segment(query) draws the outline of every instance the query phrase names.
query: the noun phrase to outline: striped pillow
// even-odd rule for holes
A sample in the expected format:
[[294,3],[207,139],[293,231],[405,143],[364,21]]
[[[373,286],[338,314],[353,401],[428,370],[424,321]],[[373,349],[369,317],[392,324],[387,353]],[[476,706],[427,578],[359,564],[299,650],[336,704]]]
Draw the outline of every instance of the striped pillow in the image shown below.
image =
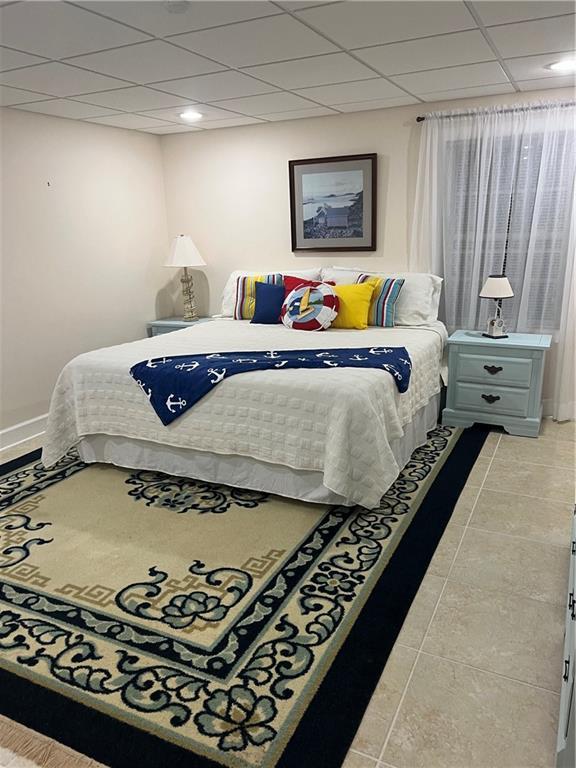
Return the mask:
[[253,318],[255,309],[255,292],[256,282],[263,282],[268,284],[283,285],[282,275],[277,273],[266,275],[258,275],[242,276],[237,279],[233,314],[234,320],[249,320]]
[[389,327],[394,327],[395,306],[404,282],[404,278],[382,278],[365,274],[360,274],[355,283],[370,283],[374,285],[374,290],[368,315],[368,325],[372,326]]

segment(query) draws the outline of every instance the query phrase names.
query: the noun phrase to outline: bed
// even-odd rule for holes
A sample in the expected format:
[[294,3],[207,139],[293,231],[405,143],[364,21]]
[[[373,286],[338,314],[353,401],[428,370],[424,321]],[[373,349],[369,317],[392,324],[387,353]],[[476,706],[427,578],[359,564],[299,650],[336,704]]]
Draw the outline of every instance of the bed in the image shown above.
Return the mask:
[[[426,433],[437,423],[446,331],[439,320],[417,327],[371,328],[361,331],[332,329],[318,334],[290,330],[281,325],[259,325],[222,318],[168,334],[90,352],[76,357],[63,369],[53,393],[42,457],[46,466],[51,466],[75,446],[85,462],[105,462],[133,469],[157,471],[323,503],[356,504],[373,509],[409,459],[414,449],[426,441]],[[408,391],[400,395],[389,373],[374,369],[351,369],[252,371],[227,379],[186,413],[165,428],[142,391],[128,373],[131,366],[147,358],[213,352],[355,347],[406,346],[412,361],[412,375]]]

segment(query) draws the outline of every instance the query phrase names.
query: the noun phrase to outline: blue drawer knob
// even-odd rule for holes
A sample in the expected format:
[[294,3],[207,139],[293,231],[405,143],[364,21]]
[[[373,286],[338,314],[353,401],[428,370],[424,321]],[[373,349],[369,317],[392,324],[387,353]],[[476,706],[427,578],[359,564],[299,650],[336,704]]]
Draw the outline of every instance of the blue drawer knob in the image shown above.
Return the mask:
[[502,371],[504,367],[500,366],[488,365],[483,365],[484,368],[489,374],[494,375]]
[[497,401],[501,399],[500,396],[497,396],[489,394],[481,394],[482,397],[487,403],[492,404]]

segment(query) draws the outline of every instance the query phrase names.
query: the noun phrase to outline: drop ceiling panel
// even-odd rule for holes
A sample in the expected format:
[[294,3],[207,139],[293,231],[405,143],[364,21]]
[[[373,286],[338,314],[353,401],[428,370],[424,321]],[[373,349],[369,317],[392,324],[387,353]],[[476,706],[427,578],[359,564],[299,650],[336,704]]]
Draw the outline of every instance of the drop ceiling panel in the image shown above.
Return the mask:
[[114,110],[107,109],[69,100],[61,99],[47,101],[24,105],[17,108],[26,110],[59,117],[75,119],[83,119],[114,114]]
[[279,121],[297,119],[318,117],[337,114],[337,112],[326,107],[311,107],[313,108],[286,112],[282,112],[262,115],[261,117],[266,120],[273,121]]
[[115,116],[90,118],[90,122],[124,128],[138,129],[158,127],[162,125],[162,122],[151,118],[133,114],[124,114]]
[[508,83],[501,83],[501,84],[474,86],[466,88],[455,89],[440,91],[435,91],[428,94],[424,94],[420,96],[429,102],[449,100],[464,98],[471,98],[480,96],[495,95],[509,93],[513,93],[514,89],[512,85]]
[[51,63],[10,71],[0,75],[0,83],[16,87],[33,90],[54,96],[63,97],[126,86],[126,82],[87,71],[63,63],[53,62]]
[[8,48],[0,47],[0,71],[4,71],[15,68],[38,64],[45,62],[46,60],[40,57],[12,50]]
[[338,50],[335,46],[288,15],[282,15],[180,36],[171,39],[190,50],[205,56],[211,56],[231,66],[240,67],[267,63],[332,52]]
[[394,43],[356,51],[357,56],[385,75],[406,73],[429,69],[493,60],[496,56],[478,29],[400,43]]
[[[196,125],[201,128],[207,120],[227,119],[235,117],[236,115],[226,110],[210,105],[194,103],[191,108],[203,115],[203,120]],[[184,111],[182,107],[158,110],[145,111],[145,116],[149,116],[171,122],[186,124],[180,117],[181,113]]]
[[536,56],[523,57],[506,60],[505,63],[515,80],[523,80],[553,78],[560,76],[559,73],[546,68],[550,64],[571,56],[570,52],[566,53],[553,55],[547,54]]
[[234,111],[248,115],[255,116],[276,112],[306,109],[312,106],[310,102],[292,93],[279,92],[265,95],[235,99],[220,101],[218,105]]
[[120,111],[141,111],[187,105],[189,100],[141,86],[136,86],[100,93],[94,93],[76,97],[76,101],[82,101]]
[[223,72],[212,74],[163,82],[155,83],[155,87],[164,91],[177,94],[192,99],[202,101],[214,101],[221,99],[255,95],[277,91],[276,87],[235,71],[228,70]]
[[249,68],[246,71],[269,82],[286,89],[292,89],[378,77],[375,72],[345,53],[337,53],[315,57]]
[[280,9],[268,2],[261,1],[249,2],[235,0],[231,2],[215,1],[186,3],[149,1],[145,2],[124,1],[112,2],[104,0],[103,2],[80,3],[85,7],[159,37],[208,28],[280,13]]
[[218,71],[223,67],[188,51],[165,42],[158,40],[71,59],[69,63],[110,76],[121,78],[137,83],[147,83]]
[[150,133],[158,134],[159,135],[177,133],[184,133],[199,132],[200,129],[189,126],[180,125],[172,124],[166,124],[158,127],[141,129],[145,132]]
[[49,58],[58,59],[79,54],[132,43],[148,39],[148,35],[100,17],[87,11],[64,2],[30,2],[20,2],[0,8],[1,43],[4,45]]
[[503,58],[550,52],[564,51],[575,48],[575,15],[535,21],[531,21],[489,28],[490,36],[500,52]]
[[26,103],[40,101],[49,99],[49,97],[45,95],[0,85],[0,106],[11,106]]
[[353,112],[374,110],[414,104],[419,103],[417,99],[409,96],[388,99],[378,99],[332,105],[341,112]]
[[228,119],[208,121],[202,123],[203,130],[209,129],[224,128],[237,127],[264,122],[256,117],[241,116]]
[[347,2],[302,11],[298,16],[339,44],[350,49],[365,46],[369,46],[473,28],[477,26],[463,2],[458,1],[449,2]]
[[573,76],[560,76],[551,78],[517,81],[517,83],[521,91],[528,91],[552,88],[574,88],[576,84],[576,78]]
[[325,3],[334,2],[334,0],[296,0],[292,1],[284,1],[277,3],[282,7],[288,10],[295,11],[302,10],[310,7],[319,6]]
[[485,25],[496,25],[525,20],[530,20],[574,12],[574,4],[570,2],[558,2],[554,0],[542,0],[538,1],[530,0],[521,1],[517,0],[485,0],[472,2],[482,20]]
[[508,83],[508,78],[498,62],[490,62],[456,67],[439,69],[416,73],[394,76],[393,80],[415,94],[424,94],[433,91],[465,88],[479,85],[503,83]]
[[377,99],[382,99],[406,96],[406,93],[396,86],[383,78],[378,78],[374,80],[368,80],[342,84],[311,88],[297,91],[303,96],[328,106],[338,104]]

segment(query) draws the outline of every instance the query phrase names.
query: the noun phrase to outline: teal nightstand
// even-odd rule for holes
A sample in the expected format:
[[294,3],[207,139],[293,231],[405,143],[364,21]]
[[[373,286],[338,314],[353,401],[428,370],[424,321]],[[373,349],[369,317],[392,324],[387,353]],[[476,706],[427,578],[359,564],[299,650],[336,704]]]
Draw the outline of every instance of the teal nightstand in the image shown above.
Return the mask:
[[147,332],[149,337],[160,335],[166,333],[168,333],[212,320],[212,317],[201,317],[194,321],[189,322],[180,317],[171,317],[173,318],[160,319],[147,322]]
[[513,333],[506,338],[494,340],[484,337],[481,332],[458,330],[449,339],[449,374],[447,400],[442,419],[444,425],[467,427],[477,422],[502,426],[509,434],[538,437],[542,411],[541,398],[545,353],[551,343],[550,335]]

